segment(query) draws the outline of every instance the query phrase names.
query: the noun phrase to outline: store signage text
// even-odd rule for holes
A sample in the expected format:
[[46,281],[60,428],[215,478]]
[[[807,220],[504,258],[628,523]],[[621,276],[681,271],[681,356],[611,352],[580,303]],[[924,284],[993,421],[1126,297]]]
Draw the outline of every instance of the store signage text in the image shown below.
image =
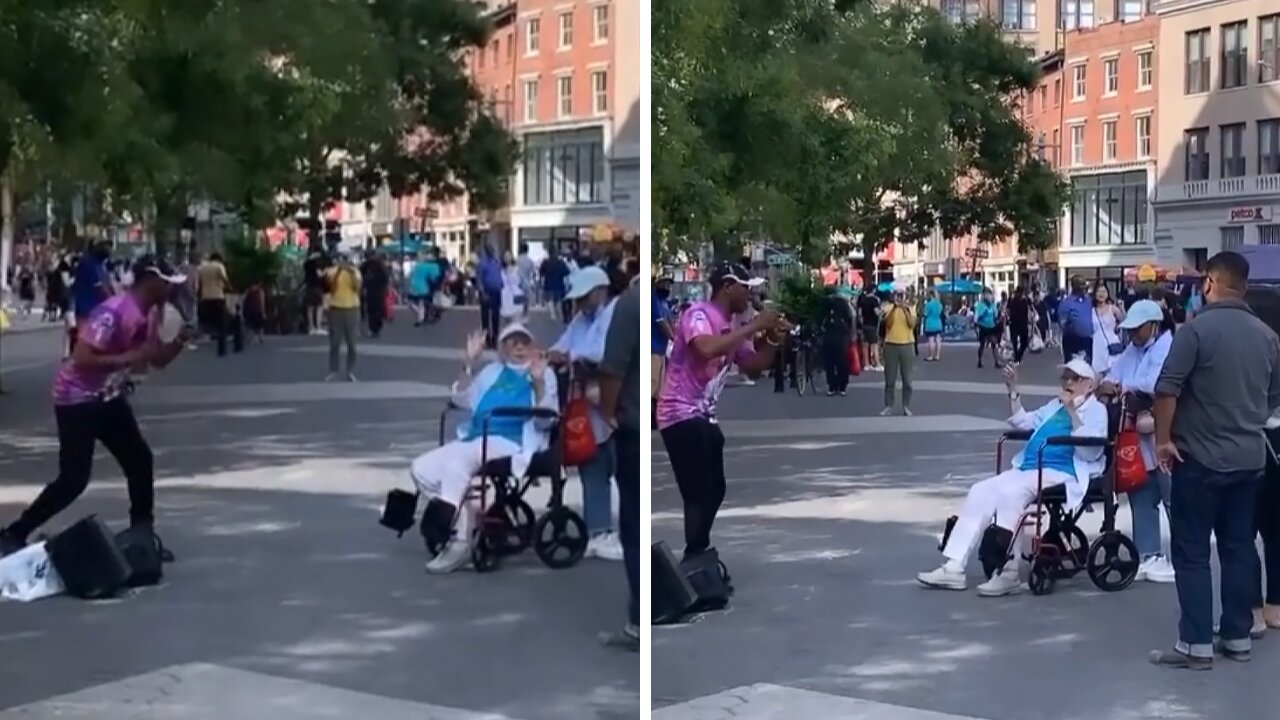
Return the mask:
[[1271,206],[1244,206],[1229,209],[1229,223],[1240,223],[1261,222],[1270,220],[1272,216]]

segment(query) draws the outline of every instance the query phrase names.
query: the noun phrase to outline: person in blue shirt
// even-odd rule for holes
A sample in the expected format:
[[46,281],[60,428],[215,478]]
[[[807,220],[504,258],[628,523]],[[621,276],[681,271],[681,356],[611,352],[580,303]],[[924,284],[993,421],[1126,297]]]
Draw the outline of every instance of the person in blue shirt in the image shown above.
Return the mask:
[[423,521],[424,533],[431,533],[443,549],[425,565],[429,573],[449,573],[471,560],[472,529],[476,527],[478,509],[464,502],[473,477],[478,473],[484,460],[511,458],[511,474],[523,478],[535,453],[548,448],[551,420],[495,417],[489,421],[486,436],[484,420],[496,407],[542,408],[558,412],[560,406],[555,375],[542,352],[536,346],[533,334],[522,324],[511,324],[499,334],[499,359],[476,372],[474,368],[487,346],[484,331],[472,333],[466,341],[463,372],[453,389],[453,404],[470,412],[470,418],[458,425],[457,438],[418,457],[411,465],[410,475],[420,494],[428,500]]
[[1000,367],[998,351],[1000,339],[998,324],[999,311],[992,292],[989,288],[984,288],[981,298],[975,304],[973,309],[978,338],[978,367],[983,368],[984,351],[990,346],[993,362],[996,367]]
[[671,278],[658,278],[653,291],[651,317],[652,326],[651,349],[651,366],[652,370],[651,385],[651,405],[653,409],[652,420],[656,430],[656,405],[665,370],[666,356],[671,340],[674,336],[669,300],[672,286]]
[[921,320],[922,331],[926,340],[926,350],[924,361],[929,362],[938,362],[940,358],[944,325],[944,309],[936,291],[931,289],[922,307]]
[[[945,563],[936,570],[919,574],[916,579],[928,588],[963,591],[967,588],[966,568],[972,552],[986,532],[994,533],[993,541],[1004,547],[1012,546],[1016,532],[1024,542],[1029,538],[1021,529],[1024,512],[1037,495],[1039,478],[1038,459],[1043,448],[1043,487],[1066,486],[1067,510],[1074,510],[1082,503],[1091,478],[1106,470],[1103,447],[1049,446],[1047,442],[1050,437],[1063,436],[1106,438],[1108,428],[1108,411],[1093,395],[1096,377],[1091,365],[1079,358],[1060,366],[1060,395],[1032,413],[1023,408],[1018,390],[1016,364],[1007,366],[1004,374],[1013,413],[1008,422],[1012,429],[1033,432],[1021,453],[1014,457],[1010,468],[971,487],[943,548]],[[979,594],[988,597],[1008,595],[1020,591],[1019,562],[1009,563],[978,588]],[[1014,547],[1012,558],[1024,556],[1022,547]]]
[[434,294],[439,288],[440,282],[443,276],[443,272],[438,256],[439,250],[433,247],[428,251],[424,251],[411,269],[409,279],[408,298],[415,311],[415,326],[420,326],[424,322]]
[[1058,322],[1061,329],[1061,340],[1064,362],[1068,362],[1075,357],[1084,357],[1086,361],[1092,364],[1093,358],[1093,340],[1094,322],[1093,303],[1087,292],[1087,286],[1082,276],[1074,276],[1071,280],[1071,292],[1062,299],[1058,306]]
[[78,322],[87,321],[91,313],[103,302],[114,293],[107,266],[110,255],[110,245],[99,242],[82,254],[75,269],[72,290],[75,316]]
[[481,318],[481,326],[487,335],[489,347],[495,347],[501,324],[502,295],[505,282],[503,264],[491,246],[485,245],[476,267],[476,276],[477,286],[480,292]]

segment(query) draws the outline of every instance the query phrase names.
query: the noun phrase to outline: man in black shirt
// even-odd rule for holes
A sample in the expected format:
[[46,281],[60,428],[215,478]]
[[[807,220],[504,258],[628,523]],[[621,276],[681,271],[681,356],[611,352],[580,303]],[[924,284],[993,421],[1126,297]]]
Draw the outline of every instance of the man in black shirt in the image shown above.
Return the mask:
[[312,250],[303,265],[304,287],[304,300],[306,313],[307,331],[311,334],[322,334],[321,317],[324,299],[324,287],[323,278],[329,264],[325,255],[318,250]]
[[1006,310],[1013,353],[1013,359],[1015,363],[1020,363],[1028,347],[1030,336],[1030,327],[1032,303],[1024,286],[1017,286],[1013,297],[1006,302]]
[[386,296],[390,283],[390,274],[380,253],[370,250],[360,268],[362,279],[363,308],[370,335],[374,339],[378,338],[386,320]]
[[868,285],[857,301],[862,336],[863,354],[866,370],[882,370],[879,357],[879,348],[880,300],[875,294],[874,287]]
[[850,376],[849,355],[849,346],[852,341],[854,318],[849,302],[838,294],[834,288],[828,288],[825,300],[822,334],[822,349],[828,382],[828,397],[837,394],[846,395]]

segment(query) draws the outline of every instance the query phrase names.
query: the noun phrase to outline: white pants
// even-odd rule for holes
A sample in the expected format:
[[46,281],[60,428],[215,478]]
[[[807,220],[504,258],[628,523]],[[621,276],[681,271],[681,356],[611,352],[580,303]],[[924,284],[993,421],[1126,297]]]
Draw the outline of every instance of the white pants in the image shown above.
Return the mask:
[[[482,438],[471,440],[455,440],[425,453],[412,462],[410,471],[412,479],[421,494],[428,499],[438,498],[455,506],[460,507],[472,480],[480,469],[482,460]],[[486,459],[491,460],[509,457],[518,454],[522,448],[517,444],[503,437],[489,437]]]
[[[975,484],[970,488],[944,551],[945,558],[962,565],[966,564],[970,554],[994,519],[996,525],[1011,531],[1016,531],[1019,520],[1029,504],[1036,498],[1038,470],[1015,470],[1011,469]],[[1043,486],[1047,488],[1068,483],[1072,476],[1055,469],[1044,469],[1043,474]]]

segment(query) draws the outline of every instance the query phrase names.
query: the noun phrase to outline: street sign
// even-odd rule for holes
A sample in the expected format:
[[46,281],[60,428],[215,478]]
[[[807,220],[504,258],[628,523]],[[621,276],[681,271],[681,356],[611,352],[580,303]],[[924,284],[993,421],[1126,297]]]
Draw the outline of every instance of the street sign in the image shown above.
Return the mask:
[[780,266],[786,266],[794,263],[794,259],[789,255],[778,253],[766,255],[767,265],[775,267]]
[[429,219],[436,219],[439,217],[439,213],[437,209],[428,207],[429,208],[420,208],[414,213],[418,218]]
[[965,257],[969,259],[989,259],[989,251],[984,248],[969,248],[965,250]]

